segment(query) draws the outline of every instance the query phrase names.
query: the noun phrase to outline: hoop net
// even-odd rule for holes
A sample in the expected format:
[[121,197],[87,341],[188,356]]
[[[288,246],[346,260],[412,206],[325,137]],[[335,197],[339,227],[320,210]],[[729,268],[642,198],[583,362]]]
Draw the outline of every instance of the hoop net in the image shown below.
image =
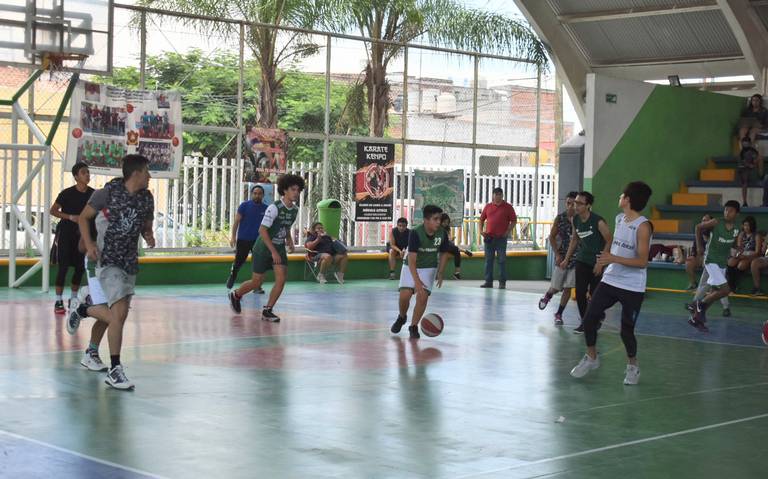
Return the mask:
[[53,82],[58,84],[68,82],[72,75],[71,70],[81,70],[88,56],[83,54],[68,52],[42,52],[40,55],[40,68],[49,72],[49,81]]

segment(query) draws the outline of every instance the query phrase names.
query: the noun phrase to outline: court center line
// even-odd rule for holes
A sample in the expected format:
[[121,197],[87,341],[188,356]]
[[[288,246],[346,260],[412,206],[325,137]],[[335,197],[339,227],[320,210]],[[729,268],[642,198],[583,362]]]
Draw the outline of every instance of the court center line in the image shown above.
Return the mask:
[[165,477],[127,466],[104,460],[51,444],[7,431],[0,429],[0,434],[16,439],[24,441],[62,452],[81,458],[104,465],[152,478],[159,479],[166,479]]
[[761,419],[768,418],[768,413],[762,414],[734,420],[704,426],[650,437],[587,450],[533,461],[506,467],[459,476],[456,479],[465,479],[470,478],[528,467],[572,458],[584,456],[635,445],[667,439],[732,425]]
[[695,395],[744,389],[755,387],[768,386],[768,382],[760,382],[762,383],[757,383],[733,386],[721,388],[715,388],[676,394],[672,395],[665,395],[642,399],[635,401],[630,401],[615,403],[583,409],[563,412],[563,415],[580,413],[603,409],[628,405],[634,405],[640,403],[665,399],[669,399],[678,398]]

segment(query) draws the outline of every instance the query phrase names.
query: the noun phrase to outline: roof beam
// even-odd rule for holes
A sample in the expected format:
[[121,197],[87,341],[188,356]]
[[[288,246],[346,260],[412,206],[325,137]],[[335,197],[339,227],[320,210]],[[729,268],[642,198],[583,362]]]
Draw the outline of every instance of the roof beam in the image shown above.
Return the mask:
[[758,85],[765,85],[766,79],[766,70],[768,70],[768,41],[765,34],[765,28],[754,9],[757,3],[746,0],[718,0],[724,16],[730,27],[740,47]]
[[591,65],[595,68],[606,67],[635,66],[655,65],[670,64],[676,64],[698,62],[711,62],[724,61],[741,60],[745,58],[741,55],[696,55],[698,56],[674,57],[652,58],[625,59],[618,61],[596,62]]
[[703,1],[697,5],[690,5],[683,7],[672,6],[664,7],[632,8],[626,9],[598,11],[578,14],[562,15],[557,16],[558,21],[569,24],[576,23],[605,21],[652,16],[675,14],[691,13],[716,10],[720,9],[715,0]]

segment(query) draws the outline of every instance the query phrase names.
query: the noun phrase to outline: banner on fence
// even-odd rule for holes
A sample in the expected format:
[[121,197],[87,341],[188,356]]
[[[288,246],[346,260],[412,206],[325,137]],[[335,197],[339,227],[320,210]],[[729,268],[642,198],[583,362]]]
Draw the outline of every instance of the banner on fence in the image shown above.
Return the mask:
[[454,226],[462,226],[464,211],[464,170],[440,171],[421,170],[415,169],[414,174],[414,185],[413,189],[414,203],[414,222],[423,220],[422,209],[427,204],[439,206],[444,212],[448,214]]
[[355,221],[362,222],[370,222],[391,221],[393,213],[394,144],[365,143],[357,142],[357,169],[354,180],[355,202]]
[[173,91],[126,90],[109,85],[80,81],[76,86],[71,99],[69,127],[65,165],[68,170],[77,162],[85,162],[93,173],[122,177],[121,160],[127,154],[138,153],[148,158],[150,174],[155,178],[177,178],[182,158],[182,126],[180,93]]
[[245,139],[247,143],[246,160],[244,164],[243,181],[248,182],[265,182],[276,181],[277,176],[286,172],[287,160],[285,151],[286,137],[284,130],[252,127],[247,131]]

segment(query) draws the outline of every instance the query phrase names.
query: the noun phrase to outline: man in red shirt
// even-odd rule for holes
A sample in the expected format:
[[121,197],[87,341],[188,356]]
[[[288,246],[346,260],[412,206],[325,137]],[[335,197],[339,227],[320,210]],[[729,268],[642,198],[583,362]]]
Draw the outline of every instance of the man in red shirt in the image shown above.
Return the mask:
[[505,267],[506,257],[507,239],[517,220],[515,211],[511,204],[504,201],[504,191],[500,188],[494,188],[491,202],[484,207],[480,219],[480,230],[484,240],[485,262],[485,281],[480,287],[493,288],[493,267],[494,257],[497,256],[500,269],[499,278],[499,289],[505,289],[506,283],[506,271]]

